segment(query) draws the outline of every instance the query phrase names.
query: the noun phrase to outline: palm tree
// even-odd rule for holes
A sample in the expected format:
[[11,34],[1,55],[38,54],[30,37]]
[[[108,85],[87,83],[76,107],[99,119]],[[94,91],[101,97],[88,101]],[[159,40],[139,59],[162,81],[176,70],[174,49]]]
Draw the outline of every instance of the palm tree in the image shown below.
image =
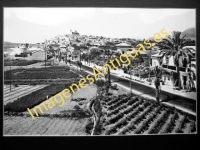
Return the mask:
[[178,76],[177,82],[178,84],[179,89],[181,89],[180,74],[180,67],[184,67],[180,65],[183,63],[189,63],[191,62],[191,58],[194,57],[191,51],[194,49],[190,48],[184,48],[185,46],[189,46],[191,42],[191,40],[189,39],[184,39],[186,35],[181,38],[181,32],[179,31],[173,31],[172,34],[172,36],[169,35],[169,37],[164,39],[159,43],[155,44],[159,47],[165,50],[161,50],[160,54],[163,53],[163,56],[166,56],[166,58],[171,58],[169,57],[174,56],[174,60],[173,60],[175,65],[177,69],[176,69]]

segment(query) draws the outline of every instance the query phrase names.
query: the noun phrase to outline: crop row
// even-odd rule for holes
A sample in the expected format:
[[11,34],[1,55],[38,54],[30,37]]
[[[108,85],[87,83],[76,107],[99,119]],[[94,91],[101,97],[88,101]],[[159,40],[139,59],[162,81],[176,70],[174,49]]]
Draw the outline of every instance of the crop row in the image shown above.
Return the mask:
[[66,84],[52,84],[43,88],[44,89],[40,89],[22,97],[13,102],[11,102],[7,103],[4,107],[4,111],[18,112],[22,112],[27,110],[27,108],[32,108],[37,105],[46,100],[46,96],[48,95],[49,97],[53,96],[64,89],[64,88],[69,86],[70,85],[72,84],[68,83]]
[[[135,116],[140,112],[144,110],[144,106],[149,102],[143,103],[145,101],[139,100],[141,101],[139,101],[132,106],[127,107],[125,110],[119,111],[121,112],[117,115],[108,119],[107,124],[110,124],[115,123],[115,124],[108,128],[105,133],[107,134],[111,134],[116,132],[117,130],[117,128],[119,128],[128,124],[128,120],[132,120],[130,119]],[[141,117],[141,118],[145,116],[150,110],[150,109],[147,109],[143,114]],[[138,107],[141,103],[142,103],[144,104],[142,106]],[[149,108],[152,106],[152,105],[148,107]],[[136,108],[137,106],[137,109],[134,108]]]
[[[158,114],[158,113],[161,109],[160,105],[158,108],[155,109],[155,107],[157,107],[157,106],[154,102],[154,104],[150,106],[151,107],[147,110],[146,114],[147,112],[150,113],[153,109],[154,112],[148,116],[146,123],[143,124],[145,125],[146,124],[145,128],[146,127],[148,127],[148,124],[152,122],[156,117]],[[137,130],[135,131],[136,133],[139,132],[138,133],[142,131],[144,127],[143,126],[140,130],[139,128],[137,132]],[[135,122],[133,121],[132,120],[132,124],[134,124],[135,127]],[[128,131],[125,131],[127,130],[123,131],[124,133]],[[133,129],[137,129],[135,128],[137,127],[133,128]],[[132,126],[134,125],[130,125]],[[136,119],[137,121],[137,118]]]
[[[114,116],[109,117],[107,120],[107,124],[111,124],[116,122],[118,120],[124,116],[124,113],[127,111],[121,111]],[[137,107],[143,103],[145,101],[138,101],[138,102],[132,105],[132,107],[133,109]],[[131,108],[126,108],[124,105],[123,108],[129,109]],[[138,111],[141,111],[141,108],[139,108]]]
[[187,122],[188,124],[189,121],[186,115],[185,114],[180,122],[178,127],[176,128],[175,133],[183,133],[183,130]]
[[[135,128],[136,130],[136,126],[134,120],[129,122],[129,124],[125,127],[122,129],[121,130],[118,134],[124,134],[130,130],[135,130],[135,133],[139,133],[143,131],[143,130],[147,130],[148,126],[149,123],[153,121],[153,120],[157,115],[157,113],[155,112],[159,111],[160,107],[155,110],[156,109],[153,109],[155,105],[154,103],[153,105],[152,105],[147,109],[145,113],[143,113],[143,114],[147,113],[145,114],[148,114],[152,111],[154,111],[154,113],[150,114],[146,120],[144,120],[142,125],[139,129],[138,127],[136,131]],[[136,115],[138,112],[139,114],[139,107],[135,112],[131,113],[131,115],[132,117]],[[128,118],[129,120],[131,119],[129,118]]]
[[[155,116],[154,115],[149,117],[146,119],[146,116],[152,112],[153,111],[153,107],[152,106],[154,105],[150,105],[143,113],[134,120],[134,124],[136,124],[136,125],[140,123],[142,120],[143,122],[142,121],[142,125],[139,126],[134,132],[135,134],[139,134],[140,133],[147,127],[148,127],[148,126],[150,122],[153,118],[151,118]],[[144,120],[145,119],[147,120]]]
[[[141,101],[140,100],[136,106],[132,105],[136,102],[137,98],[135,98],[128,101],[127,99],[125,99],[123,100],[118,102],[113,105],[109,107],[108,106],[108,110],[112,110],[110,111],[109,111],[107,115],[108,117],[112,115],[112,114],[116,114],[120,111],[127,107],[129,105],[130,107],[131,105],[133,109],[137,106],[143,102]],[[112,109],[115,108],[117,109]]]
[[171,133],[175,126],[175,123],[176,121],[179,117],[178,113],[173,113],[175,114],[172,114],[169,124],[168,122],[163,132],[161,133]]
[[40,62],[42,61],[36,60],[14,60],[10,61],[12,60],[6,61],[4,59],[4,66],[11,66],[9,65],[16,66],[25,66]]
[[[169,106],[165,104],[154,101],[149,99],[145,99],[139,96],[135,96],[131,97],[127,95],[121,95],[117,97],[111,97],[103,99],[103,105],[107,110],[107,115],[105,112],[104,125],[106,126],[105,135],[116,134],[123,135],[130,131],[132,131],[129,133],[138,134],[146,133],[150,134],[165,133],[170,133],[174,132],[174,128],[176,127],[175,132],[182,133],[186,126],[186,124],[189,125],[188,132],[196,132],[195,120],[195,116],[190,115],[183,111],[179,110],[174,107]],[[184,116],[181,121],[177,121],[180,116]]]
[[146,122],[146,120],[144,121],[143,122],[142,126],[140,126],[140,127],[136,129],[136,125],[142,121],[152,110],[153,112],[153,104],[149,106],[148,106],[144,112],[140,115],[135,118],[131,121],[130,120],[131,118],[130,117],[131,116],[132,117],[136,116],[140,111],[140,107],[141,108],[140,106],[134,113],[131,113],[130,116],[129,116],[127,116],[127,120],[129,120],[129,123],[128,125],[121,130],[120,130],[118,134],[124,134],[130,130],[135,130],[135,133],[140,133],[145,126],[146,128],[146,126],[150,120],[150,118],[148,121],[148,118]]
[[[54,67],[46,67],[49,69],[44,68],[40,68],[34,69],[36,68],[26,69],[18,69],[12,70],[11,75],[12,78],[17,79],[52,79],[63,78],[65,79],[78,77],[78,75],[70,71],[69,72],[69,68],[55,68],[54,70]],[[4,74],[4,79],[10,79],[10,71],[5,71]]]
[[168,110],[164,111],[164,112],[154,124],[150,130],[148,132],[149,134],[153,134],[158,133],[161,128],[166,122],[165,122],[168,118],[170,114],[170,112],[171,111]]
[[[134,125],[135,125],[139,124],[142,120],[143,121],[142,125],[133,132],[135,133],[140,133],[144,127],[145,124],[145,126],[148,125],[149,121],[150,123],[150,118],[149,120],[145,118],[147,117],[146,116],[152,112],[153,110],[153,105],[151,105],[147,107],[145,111],[141,114],[139,115],[130,122],[134,123]],[[147,120],[144,120],[145,119]]]
[[106,104],[109,106],[108,109],[114,109],[112,108],[117,107],[118,104],[121,104],[127,101],[128,99],[128,97],[124,98],[122,98],[122,99],[118,97],[119,98],[115,98]]

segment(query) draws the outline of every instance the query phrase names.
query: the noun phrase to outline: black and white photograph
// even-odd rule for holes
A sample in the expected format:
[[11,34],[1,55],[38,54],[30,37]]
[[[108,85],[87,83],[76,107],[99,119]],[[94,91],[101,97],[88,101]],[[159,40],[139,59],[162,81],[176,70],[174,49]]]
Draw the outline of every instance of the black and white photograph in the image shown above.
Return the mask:
[[3,7],[3,124],[3,136],[106,136],[147,135],[197,134],[197,92],[196,35],[196,8],[147,8],[103,7]]

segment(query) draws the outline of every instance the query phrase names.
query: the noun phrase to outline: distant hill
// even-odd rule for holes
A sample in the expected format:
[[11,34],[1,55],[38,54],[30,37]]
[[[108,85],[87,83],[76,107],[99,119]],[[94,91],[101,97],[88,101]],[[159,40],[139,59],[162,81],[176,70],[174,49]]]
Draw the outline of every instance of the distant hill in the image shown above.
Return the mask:
[[4,42],[4,51],[6,49],[13,48],[17,47],[20,43],[14,43],[8,42]]
[[[4,50],[6,50],[10,48],[14,48],[20,45],[21,44],[26,44],[24,43],[18,43],[6,42],[5,40],[4,45]],[[31,46],[36,47],[37,47],[37,44],[30,44],[29,47],[33,47]]]
[[[189,28],[182,32],[180,36],[181,38],[185,35],[186,35],[185,39],[188,39],[195,40],[195,28],[191,27],[193,28]],[[152,41],[154,41],[153,37],[149,37],[148,39]]]
[[188,39],[195,40],[195,28],[193,27],[191,28],[189,28],[184,31],[181,33],[181,37],[183,37],[185,35],[187,36],[184,38]]

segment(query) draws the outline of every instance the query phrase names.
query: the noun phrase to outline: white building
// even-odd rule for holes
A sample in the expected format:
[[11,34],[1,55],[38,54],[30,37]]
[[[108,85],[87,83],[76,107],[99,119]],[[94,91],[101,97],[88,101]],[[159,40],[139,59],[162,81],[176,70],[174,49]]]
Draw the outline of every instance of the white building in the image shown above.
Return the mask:
[[[166,84],[173,87],[173,86],[177,86],[176,78],[179,78],[177,77],[176,76],[177,72],[177,68],[174,63],[174,57],[173,55],[168,58],[163,54],[159,55],[160,54],[156,54],[151,56],[152,62],[151,67],[160,66],[170,74],[164,74],[162,75],[162,79],[165,83]],[[187,85],[187,81],[189,76],[187,75],[189,75],[187,71],[187,63],[181,62],[181,64],[179,64],[179,70],[181,82],[181,88],[184,89],[185,89]],[[195,73],[192,76],[195,87],[196,89],[196,60],[197,59],[193,58],[191,60],[191,65],[190,70],[191,70]],[[195,51],[193,51],[194,57],[195,55]],[[174,77],[172,79],[172,75],[173,73]],[[193,46],[192,48],[194,48]]]

